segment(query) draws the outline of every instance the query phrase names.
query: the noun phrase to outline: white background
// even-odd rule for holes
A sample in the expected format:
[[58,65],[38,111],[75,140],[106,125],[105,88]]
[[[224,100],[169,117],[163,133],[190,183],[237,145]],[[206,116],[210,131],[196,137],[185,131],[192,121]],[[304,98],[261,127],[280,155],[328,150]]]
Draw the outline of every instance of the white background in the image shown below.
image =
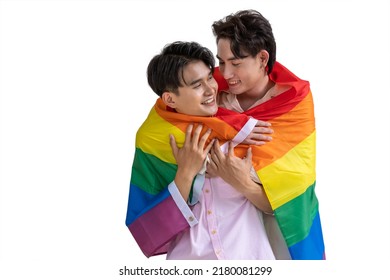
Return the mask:
[[[268,279],[296,278],[303,279],[325,279],[341,275],[373,277],[388,275],[390,224],[389,212],[390,130],[389,118],[390,42],[390,1],[297,1],[211,1],[0,1],[1,168],[0,279],[125,279],[117,273],[123,266],[151,268],[176,264],[159,257],[145,259],[125,226],[125,219],[135,134],[157,97],[148,87],[145,74],[148,61],[167,43],[177,40],[197,41],[216,52],[215,41],[211,31],[212,22],[238,10],[250,8],[257,9],[271,22],[277,42],[277,59],[300,77],[310,81],[314,97],[317,123],[317,191],[328,260],[324,262],[260,262],[272,266],[275,270]],[[183,268],[219,265],[241,265],[241,262],[180,262]]]

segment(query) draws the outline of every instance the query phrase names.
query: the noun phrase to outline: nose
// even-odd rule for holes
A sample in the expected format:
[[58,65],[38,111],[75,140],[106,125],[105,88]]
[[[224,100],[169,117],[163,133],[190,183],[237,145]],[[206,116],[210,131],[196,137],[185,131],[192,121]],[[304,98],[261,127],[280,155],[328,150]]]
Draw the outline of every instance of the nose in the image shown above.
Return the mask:
[[227,65],[222,66],[224,67],[220,67],[220,71],[225,80],[227,80],[233,77],[233,71],[232,67],[231,67]]
[[212,95],[216,94],[218,87],[217,83],[214,78],[212,79],[207,83],[206,84],[205,89],[205,93],[208,95]]

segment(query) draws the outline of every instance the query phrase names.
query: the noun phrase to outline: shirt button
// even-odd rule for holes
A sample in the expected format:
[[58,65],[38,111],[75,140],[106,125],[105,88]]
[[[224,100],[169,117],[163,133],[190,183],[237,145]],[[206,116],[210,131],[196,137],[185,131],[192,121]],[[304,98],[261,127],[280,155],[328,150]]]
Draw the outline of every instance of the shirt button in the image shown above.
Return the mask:
[[208,193],[211,191],[208,189],[206,189],[205,192]]
[[194,221],[194,217],[192,216],[191,215],[188,219],[188,221],[193,222]]
[[212,213],[211,209],[210,211],[209,209],[207,212],[208,215],[211,215]]
[[213,235],[217,233],[217,231],[216,230],[212,230],[211,233],[212,235],[213,233]]

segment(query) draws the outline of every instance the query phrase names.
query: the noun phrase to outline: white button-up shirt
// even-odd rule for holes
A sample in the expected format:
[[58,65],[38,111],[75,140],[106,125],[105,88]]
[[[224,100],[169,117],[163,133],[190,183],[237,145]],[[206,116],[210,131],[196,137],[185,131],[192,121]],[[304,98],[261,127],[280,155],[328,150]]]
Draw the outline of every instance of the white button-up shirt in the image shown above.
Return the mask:
[[169,189],[176,203],[182,211],[190,225],[189,229],[179,234],[176,239],[172,243],[167,255],[167,259],[246,259],[271,260],[275,259],[264,226],[262,213],[248,200],[240,193],[220,178],[206,178],[204,184],[198,203],[190,207],[181,196],[174,182],[170,184]]

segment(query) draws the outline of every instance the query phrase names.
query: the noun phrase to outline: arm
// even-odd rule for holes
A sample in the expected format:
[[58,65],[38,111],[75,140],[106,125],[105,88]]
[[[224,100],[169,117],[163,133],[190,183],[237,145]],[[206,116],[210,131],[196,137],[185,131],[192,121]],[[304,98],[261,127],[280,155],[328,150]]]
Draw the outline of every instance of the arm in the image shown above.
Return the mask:
[[234,155],[234,147],[229,144],[229,150],[227,155],[223,154],[220,149],[218,141],[216,141],[211,152],[211,161],[208,167],[208,172],[209,172],[220,177],[239,191],[254,205],[259,209],[267,213],[272,213],[273,211],[262,185],[255,183],[250,176],[250,171],[252,167],[252,155],[251,148],[248,148],[247,155],[243,160]]
[[[200,135],[202,129],[201,125],[196,128],[193,136],[191,136],[193,125],[190,125],[187,129],[185,142],[182,148],[178,148],[173,137],[169,137],[173,153],[178,162],[177,169],[170,165],[146,154],[141,150],[137,148],[133,166],[132,176],[126,221],[126,224],[140,248],[147,257],[160,254],[166,253],[170,243],[179,233],[191,226],[192,227],[198,223],[192,212],[186,203],[193,179],[202,166],[202,158],[205,158],[212,146],[211,142],[204,151],[203,149],[210,132],[208,130],[201,138]],[[175,180],[161,190],[156,193],[150,192],[146,186],[150,186],[165,180],[164,176],[171,178],[175,175]]]
[[177,236],[177,234],[190,227],[195,225],[199,222],[192,217],[192,212],[187,205],[187,213],[190,213],[190,216],[186,217],[186,212],[177,205],[175,198],[170,191],[171,183],[169,186],[156,195],[151,195],[134,185],[130,185],[130,193],[127,213],[126,224],[132,235],[145,256],[149,257],[166,253],[169,247],[170,242]]
[[172,150],[174,156],[178,166],[177,172],[174,180],[184,200],[187,201],[193,180],[202,167],[207,156],[212,147],[214,139],[210,142],[205,149],[205,145],[206,141],[212,132],[209,128],[201,138],[200,135],[203,127],[200,123],[196,128],[192,137],[193,124],[190,124],[187,128],[185,141],[182,148],[178,148],[173,135],[170,135],[170,143]]

